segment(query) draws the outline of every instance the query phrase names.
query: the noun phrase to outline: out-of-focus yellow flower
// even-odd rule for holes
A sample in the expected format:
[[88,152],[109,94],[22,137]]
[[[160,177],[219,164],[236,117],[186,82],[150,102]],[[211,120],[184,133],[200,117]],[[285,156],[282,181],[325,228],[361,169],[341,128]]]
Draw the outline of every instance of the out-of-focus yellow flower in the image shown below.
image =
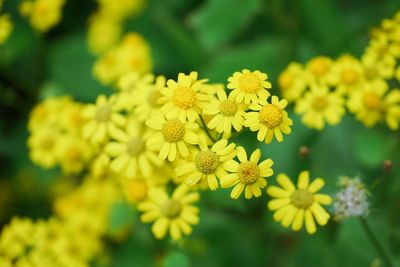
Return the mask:
[[158,111],[153,113],[151,117],[146,121],[146,125],[156,131],[156,133],[149,137],[147,143],[149,147],[159,152],[160,159],[164,160],[168,158],[169,161],[174,161],[179,156],[185,157],[189,156],[189,151],[188,146],[198,144],[199,139],[195,132],[197,131],[199,127],[197,123],[188,122],[184,122],[178,119],[179,118],[166,119],[164,114]]
[[221,187],[226,188],[233,187],[230,197],[237,200],[244,190],[245,194],[245,198],[249,199],[253,197],[260,197],[262,193],[261,189],[267,187],[267,182],[265,178],[269,177],[273,175],[272,164],[273,166],[273,161],[269,159],[260,162],[261,153],[259,149],[255,150],[248,159],[247,154],[244,148],[240,146],[237,149],[237,158],[239,159],[240,163],[234,160],[227,161],[224,165],[224,168],[231,173],[221,178]]
[[198,217],[199,209],[192,204],[199,200],[199,194],[196,192],[190,192],[186,185],[181,185],[175,189],[175,190],[170,198],[165,190],[160,188],[151,188],[148,194],[149,196],[148,200],[143,202],[138,206],[139,210],[143,212],[142,216],[140,218],[142,222],[146,223],[153,222],[152,231],[156,238],[161,239],[165,237],[168,231],[173,240],[179,240],[182,236],[191,234],[192,230],[191,224],[192,225],[198,224],[199,220],[199,215]]
[[264,101],[268,98],[270,94],[268,90],[265,89],[271,89],[271,83],[267,81],[268,75],[257,70],[252,72],[246,68],[241,72],[235,72],[232,76],[228,78],[228,83],[227,88],[233,90],[230,94],[230,96],[240,103],[251,104],[249,103],[256,104],[260,101]]
[[309,183],[309,171],[304,171],[299,174],[297,189],[293,184],[291,180],[284,174],[278,174],[277,181],[281,187],[271,186],[267,189],[267,193],[272,197],[276,199],[270,201],[268,204],[269,209],[275,211],[274,216],[274,220],[281,223],[285,228],[292,225],[292,229],[296,231],[300,230],[305,222],[305,227],[308,233],[312,234],[316,232],[316,228],[315,221],[322,226],[328,222],[330,216],[321,205],[330,205],[332,201],[331,197],[329,195],[316,193],[324,186],[324,180],[320,178],[315,179],[313,182]]
[[134,16],[141,11],[144,5],[144,0],[121,0],[117,1],[111,0],[97,0],[101,10],[107,14],[107,16],[113,17],[117,18],[121,20],[126,18],[129,17]]
[[[171,79],[167,81],[167,87],[161,89],[161,93],[163,96],[159,99],[159,103],[163,104],[161,110],[165,115],[167,119],[178,118],[182,121],[188,120],[194,122],[198,117],[204,107],[205,102],[208,100],[208,96],[200,92],[200,90],[206,80],[201,80],[193,79],[191,76],[180,73],[178,76],[177,82]],[[197,72],[196,77],[197,79]]]
[[333,67],[334,63],[331,58],[324,56],[319,56],[311,59],[306,65],[306,73],[307,77],[309,80],[309,84],[318,86],[321,85],[331,85],[335,80],[333,71]]
[[339,123],[341,119],[345,112],[343,98],[338,94],[334,92],[330,92],[326,87],[319,87],[313,89],[305,94],[303,98],[298,100],[295,107],[295,112],[300,115],[303,123],[309,127],[314,128],[321,131],[324,127],[326,122],[331,125],[335,125]]
[[100,95],[97,99],[95,104],[90,104],[86,106],[84,112],[83,110],[83,115],[87,122],[84,126],[83,130],[83,134],[85,138],[89,140],[93,143],[102,143],[106,142],[109,138],[110,134],[117,131],[117,127],[121,127],[125,125],[126,119],[123,115],[119,113],[120,108],[116,102],[117,98],[115,95],[107,99],[104,95]]
[[28,18],[32,27],[38,31],[45,32],[49,30],[58,24],[62,17],[62,8],[65,2],[64,0],[24,0],[20,5],[20,11],[21,15]]
[[400,117],[400,90],[396,89],[390,90],[388,93],[388,84],[382,80],[375,80],[366,84],[359,90],[350,95],[347,105],[350,111],[355,114],[356,118],[364,123],[367,127],[371,127],[382,121],[386,120],[389,127],[393,130],[399,129],[398,128]]
[[349,55],[344,55],[337,59],[334,65],[333,70],[336,76],[337,81],[336,92],[341,93],[348,94],[360,88],[360,87],[364,81],[364,73],[361,62],[355,58]]
[[62,169],[63,173],[68,174],[76,174],[82,171],[87,165],[92,156],[93,151],[91,147],[88,142],[79,137],[65,136],[64,138],[60,138],[59,143],[59,149],[57,150],[58,156],[58,160]]
[[154,167],[160,167],[163,163],[154,151],[150,150],[146,142],[151,134],[148,129],[142,129],[142,125],[137,121],[133,119],[130,119],[127,124],[125,131],[119,130],[114,131],[111,135],[113,141],[108,142],[105,147],[105,151],[113,158],[110,164],[111,169],[117,173],[126,177],[132,178],[138,175],[143,175],[144,177],[148,177],[152,174]]
[[290,127],[293,123],[291,119],[288,116],[287,112],[284,110],[287,105],[287,101],[285,99],[279,100],[277,96],[272,96],[271,103],[264,102],[264,103],[256,105],[251,105],[250,109],[257,111],[255,112],[249,112],[245,114],[245,126],[250,128],[251,131],[258,131],[257,138],[260,142],[264,140],[266,144],[271,143],[274,136],[278,142],[283,142],[283,137],[282,133],[287,134],[291,134],[291,129]]
[[184,177],[184,183],[190,187],[198,183],[200,180],[207,181],[210,190],[216,190],[218,187],[218,179],[225,177],[227,173],[223,166],[225,162],[233,159],[236,155],[235,144],[233,143],[228,144],[228,140],[224,139],[221,139],[210,148],[204,145],[200,145],[200,150],[195,152],[194,156],[192,159],[180,164],[176,169],[177,177]]
[[4,14],[0,16],[0,44],[4,44],[7,40],[11,33],[14,27],[9,14]]
[[307,80],[304,69],[303,69],[302,65],[296,62],[291,62],[287,67],[279,76],[278,80],[278,84],[282,93],[283,98],[285,98],[288,102],[292,102],[298,100],[302,95],[306,88],[307,84]]
[[55,166],[58,159],[59,147],[62,136],[57,130],[49,127],[44,128],[39,130],[32,133],[28,139],[28,146],[30,150],[29,154],[32,161],[37,164],[45,168],[51,168]]
[[99,81],[106,85],[115,84],[122,75],[132,72],[137,72],[141,74],[147,73],[151,70],[152,64],[151,60],[150,49],[147,43],[142,36],[137,33],[130,33],[125,35],[121,42],[104,53],[95,63],[93,67],[93,74]]
[[228,98],[225,91],[222,89],[216,91],[217,99],[213,98],[210,98],[210,102],[205,105],[203,112],[208,115],[213,115],[213,116],[206,125],[211,129],[215,129],[219,133],[231,134],[233,127],[238,133],[242,130],[244,123],[245,105],[239,103],[235,101],[233,97],[229,96]]

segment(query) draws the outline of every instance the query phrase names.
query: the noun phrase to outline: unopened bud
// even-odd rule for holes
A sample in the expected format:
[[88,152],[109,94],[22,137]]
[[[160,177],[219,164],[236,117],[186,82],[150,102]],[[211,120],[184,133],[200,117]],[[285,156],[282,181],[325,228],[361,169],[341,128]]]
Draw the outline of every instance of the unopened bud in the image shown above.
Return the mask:
[[383,170],[386,171],[391,171],[392,167],[393,167],[392,162],[391,160],[385,160],[383,163]]
[[309,148],[306,146],[301,146],[299,149],[299,155],[303,158],[304,158],[308,157],[311,152],[310,148]]

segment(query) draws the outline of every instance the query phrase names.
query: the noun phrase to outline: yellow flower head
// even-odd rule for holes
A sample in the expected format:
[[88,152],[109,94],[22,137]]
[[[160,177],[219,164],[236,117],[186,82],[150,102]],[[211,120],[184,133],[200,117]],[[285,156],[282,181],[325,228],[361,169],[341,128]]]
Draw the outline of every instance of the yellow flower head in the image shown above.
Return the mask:
[[337,77],[336,76],[337,82],[336,92],[341,93],[348,94],[360,88],[364,80],[364,74],[361,62],[357,59],[352,56],[348,55],[344,55],[339,58],[334,64],[333,71]]
[[178,178],[182,176],[185,178],[185,184],[190,187],[198,183],[200,180],[207,181],[208,185],[211,190],[216,190],[218,187],[218,180],[227,175],[223,165],[226,162],[233,159],[236,155],[235,144],[233,143],[228,144],[228,140],[224,139],[221,139],[210,148],[204,145],[200,145],[200,150],[196,151],[193,159],[177,167],[176,171]]
[[234,90],[229,94],[233,98],[238,102],[248,104],[256,104],[260,101],[264,101],[268,98],[270,94],[268,90],[265,89],[271,89],[271,83],[267,81],[268,75],[257,70],[252,72],[245,68],[242,72],[235,72],[232,76],[228,78],[228,83],[227,88]]
[[87,40],[90,51],[95,54],[100,54],[105,52],[112,47],[117,44],[120,38],[122,30],[122,26],[119,21],[109,16],[103,12],[97,12],[90,17],[88,29]]
[[238,133],[243,129],[245,109],[244,105],[239,103],[231,96],[228,97],[223,89],[217,91],[217,99],[211,99],[209,103],[206,104],[203,113],[209,115],[214,115],[207,124],[208,128],[214,129],[219,133],[223,133],[230,134],[232,130],[232,126]]
[[237,157],[240,162],[233,160],[228,161],[224,163],[224,168],[231,173],[221,178],[221,187],[226,188],[233,187],[230,197],[237,200],[244,190],[245,192],[245,198],[248,199],[261,196],[261,189],[267,187],[267,182],[265,178],[269,177],[273,175],[273,171],[271,167],[274,163],[270,158],[259,163],[261,153],[259,149],[255,150],[248,159],[245,149],[241,146],[237,148]]
[[31,134],[28,140],[28,146],[30,150],[30,157],[33,162],[45,168],[51,168],[55,166],[58,161],[58,153],[60,141],[63,137],[61,133],[56,129],[48,127],[45,127],[36,131]]
[[372,127],[381,121],[386,120],[390,128],[394,130],[398,128],[400,117],[399,118],[400,100],[400,90],[394,89],[388,92],[388,84],[383,80],[375,80],[368,83],[365,83],[361,89],[351,94],[348,101],[347,105],[350,111],[355,114],[356,118],[364,123],[365,126]]
[[0,44],[4,44],[7,40],[11,33],[13,29],[13,24],[8,14],[4,14],[0,16]]
[[197,73],[189,75],[179,73],[177,82],[171,79],[167,81],[167,87],[161,89],[161,93],[163,96],[159,99],[159,103],[163,104],[161,111],[165,114],[167,119],[178,118],[182,121],[188,120],[192,122],[196,120],[204,107],[204,103],[208,100],[208,96],[200,92],[200,89],[205,85],[203,85],[206,80],[197,80]]
[[130,178],[134,177],[138,175],[143,175],[143,177],[148,177],[152,174],[153,170],[156,166],[160,167],[163,162],[158,157],[156,153],[148,148],[146,141],[151,134],[148,130],[144,130],[139,122],[133,119],[130,119],[127,124],[125,130],[116,130],[111,133],[111,137],[113,141],[106,143],[105,150],[112,158],[110,166],[113,171],[120,175]]
[[324,87],[314,87],[313,89],[306,93],[304,97],[298,100],[295,107],[295,112],[300,115],[303,123],[309,127],[314,128],[321,131],[324,127],[326,122],[331,125],[335,125],[339,123],[341,119],[345,112],[343,98],[338,94],[333,92],[329,92],[328,88]]
[[294,62],[289,64],[285,70],[279,75],[278,81],[279,87],[282,93],[283,97],[289,102],[295,101],[301,97],[306,88],[307,84],[307,80],[302,65],[296,62]]
[[111,133],[116,131],[117,127],[121,127],[126,124],[126,119],[123,115],[119,113],[120,108],[115,101],[117,100],[116,96],[112,96],[108,99],[103,95],[97,96],[96,104],[90,104],[86,106],[83,112],[83,116],[87,121],[83,129],[83,136],[87,139],[94,143],[103,143],[107,141]]
[[20,6],[20,11],[21,15],[29,18],[30,23],[36,30],[41,32],[45,32],[49,30],[58,24],[61,19],[62,15],[62,8],[65,2],[64,0],[24,0]]
[[57,152],[62,171],[66,174],[77,174],[83,170],[87,166],[88,162],[91,158],[93,152],[91,146],[84,140],[78,137],[67,136],[59,140],[59,148]]
[[171,237],[175,240],[179,240],[184,235],[189,235],[192,231],[191,225],[198,224],[199,220],[199,215],[198,217],[199,209],[192,204],[198,201],[200,195],[196,192],[189,192],[187,185],[181,185],[176,188],[171,197],[169,197],[165,190],[160,188],[151,188],[148,193],[148,200],[143,202],[138,206],[139,210],[143,212],[143,214],[140,219],[145,223],[153,222],[152,231],[156,238],[160,239],[164,238],[168,231]]
[[265,102],[261,104],[255,105],[250,106],[251,109],[256,111],[254,112],[249,112],[245,114],[245,126],[250,128],[251,131],[258,131],[257,138],[260,142],[264,140],[266,144],[271,143],[274,135],[278,142],[283,142],[283,137],[282,133],[287,134],[291,134],[291,129],[290,127],[293,123],[284,109],[288,104],[285,99],[279,101],[278,96],[272,96],[271,103]]
[[278,174],[277,181],[281,187],[271,186],[266,190],[268,194],[275,199],[270,201],[268,204],[268,209],[275,211],[274,216],[274,220],[281,223],[284,227],[288,227],[291,225],[293,230],[297,231],[301,229],[305,221],[306,230],[310,235],[316,232],[315,219],[320,226],[324,226],[328,221],[330,216],[321,205],[330,205],[332,201],[331,197],[329,195],[316,193],[324,186],[324,180],[320,178],[315,179],[312,183],[309,183],[309,171],[304,171],[299,174],[297,189],[285,174]]
[[168,158],[169,161],[174,161],[179,155],[183,157],[189,156],[189,151],[188,146],[199,143],[198,135],[195,133],[199,127],[196,123],[182,121],[177,118],[167,119],[164,114],[156,110],[146,122],[146,125],[157,132],[148,138],[147,144],[152,148],[159,152],[160,159],[164,160]]
[[333,71],[333,60],[328,57],[323,56],[319,56],[310,60],[306,65],[306,74],[310,84],[313,85],[328,85],[332,84],[334,79],[332,69]]

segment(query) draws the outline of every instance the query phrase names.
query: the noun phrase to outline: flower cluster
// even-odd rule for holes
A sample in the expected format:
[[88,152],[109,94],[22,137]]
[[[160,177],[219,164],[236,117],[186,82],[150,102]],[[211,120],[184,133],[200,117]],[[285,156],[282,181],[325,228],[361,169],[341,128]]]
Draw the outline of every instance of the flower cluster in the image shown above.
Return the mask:
[[[13,29],[13,24],[10,18],[10,15],[5,13],[0,15],[0,45],[6,42],[11,33]],[[3,7],[3,0],[0,0],[0,12]]]
[[136,72],[142,74],[149,72],[152,67],[152,63],[149,46],[143,37],[137,33],[129,33],[124,36],[120,42],[106,51],[98,58],[93,67],[93,75],[102,83],[106,85],[114,85],[118,82],[119,78],[125,74],[132,72]]
[[392,79],[400,79],[400,67],[398,63],[400,56],[400,41],[398,34],[400,27],[400,13],[397,13],[393,19],[387,19],[383,21],[381,27],[373,31],[371,40],[360,60],[350,55],[344,55],[335,60],[325,56],[319,56],[311,59],[304,66],[296,62],[291,63],[279,76],[279,86],[284,97],[290,102],[295,102],[295,112],[300,115],[303,123],[309,127],[322,130],[326,124],[335,125],[340,122],[347,109],[351,113],[367,127],[371,127],[381,122],[385,122],[391,130],[395,130],[399,128],[400,114],[400,90],[396,88],[390,89]]
[[48,31],[59,23],[62,17],[62,9],[65,3],[65,0],[23,0],[20,5],[19,10],[22,16],[27,18],[34,29],[40,32],[46,32]]
[[[52,267],[87,266],[99,256],[103,248],[102,238],[108,233],[107,220],[113,203],[119,199],[120,195],[116,184],[111,180],[96,180],[87,178],[81,186],[66,195],[55,200],[55,215],[46,220],[33,221],[29,219],[15,217],[2,231],[0,238],[0,266],[9,267],[14,266],[31,267],[54,266]],[[101,194],[101,198],[96,197]]]
[[339,192],[335,195],[333,205],[335,217],[339,220],[351,217],[355,217],[366,216],[369,212],[369,204],[367,196],[368,193],[364,185],[359,178],[355,178],[341,177],[339,183],[342,188]]
[[88,44],[91,51],[96,54],[102,54],[119,42],[123,29],[123,25],[126,20],[140,12],[143,8],[144,2],[143,0],[122,0],[118,1],[108,0],[97,0],[98,8],[91,16],[89,20],[88,31]]

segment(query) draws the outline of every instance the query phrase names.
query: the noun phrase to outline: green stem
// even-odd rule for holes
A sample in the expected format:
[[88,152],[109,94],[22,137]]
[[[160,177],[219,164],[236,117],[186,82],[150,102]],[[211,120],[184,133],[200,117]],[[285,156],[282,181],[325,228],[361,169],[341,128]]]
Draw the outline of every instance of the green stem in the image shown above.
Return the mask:
[[382,245],[378,240],[371,229],[369,225],[364,217],[361,217],[359,218],[365,232],[368,237],[368,238],[387,267],[393,267],[395,266],[392,262],[389,255],[386,251]]
[[211,134],[208,129],[204,120],[202,116],[200,116],[200,119],[203,126],[203,128],[206,134],[210,139],[212,141],[215,143],[216,141],[215,139]]

